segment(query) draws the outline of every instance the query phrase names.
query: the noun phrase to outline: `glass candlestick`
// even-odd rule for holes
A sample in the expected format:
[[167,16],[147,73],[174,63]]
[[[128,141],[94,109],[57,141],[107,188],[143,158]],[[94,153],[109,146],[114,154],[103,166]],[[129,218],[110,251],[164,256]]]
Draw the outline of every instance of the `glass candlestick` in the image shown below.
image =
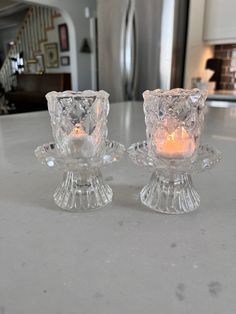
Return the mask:
[[136,164],[146,166],[150,168],[154,171],[148,184],[144,187],[140,193],[140,197],[143,204],[150,208],[159,212],[170,214],[178,214],[190,212],[199,207],[200,203],[200,197],[194,188],[192,182],[191,174],[208,169],[215,165],[221,158],[221,153],[212,147],[199,145],[199,141],[204,117],[204,110],[207,93],[208,92],[196,89],[190,90],[176,89],[166,91],[162,90],[146,91],[143,93],[144,99],[144,108],[147,140],[141,143],[134,143],[128,150],[129,156]]
[[96,92],[92,91],[76,92],[67,91],[63,92],[51,92],[46,95],[48,102],[48,107],[51,118],[51,123],[53,135],[55,142],[39,146],[35,151],[35,155],[41,162],[49,167],[56,167],[64,172],[63,180],[54,193],[54,199],[56,204],[61,208],[72,211],[86,211],[102,207],[108,204],[112,201],[112,190],[108,185],[104,183],[102,174],[100,169],[117,161],[121,158],[125,150],[124,146],[116,142],[107,140],[107,117],[109,110],[108,94],[103,91]]

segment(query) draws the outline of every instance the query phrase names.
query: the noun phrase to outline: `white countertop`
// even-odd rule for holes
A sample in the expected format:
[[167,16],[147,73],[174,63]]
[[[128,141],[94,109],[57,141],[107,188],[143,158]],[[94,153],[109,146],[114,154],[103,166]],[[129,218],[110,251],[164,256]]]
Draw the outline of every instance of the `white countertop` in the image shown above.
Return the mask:
[[[88,214],[70,213],[58,209],[53,201],[52,195],[61,177],[60,173],[42,166],[35,158],[33,152],[36,146],[52,140],[48,112],[40,112],[0,117],[0,252],[0,314],[192,314],[232,314],[236,312],[236,109],[208,108],[202,142],[214,145],[223,152],[223,161],[212,170],[193,177],[195,186],[201,197],[201,208],[189,215],[169,216],[156,213],[144,207],[138,199],[138,194],[143,185],[148,181],[150,173],[145,169],[135,165],[125,157],[122,162],[103,171],[105,178],[114,190],[114,202],[106,208]],[[128,146],[135,141],[142,141],[145,137],[144,117],[141,103],[112,104],[108,123],[110,139],[117,140]]]
[[207,99],[209,100],[224,101],[236,101],[236,91],[234,90],[219,90],[215,91],[209,91]]

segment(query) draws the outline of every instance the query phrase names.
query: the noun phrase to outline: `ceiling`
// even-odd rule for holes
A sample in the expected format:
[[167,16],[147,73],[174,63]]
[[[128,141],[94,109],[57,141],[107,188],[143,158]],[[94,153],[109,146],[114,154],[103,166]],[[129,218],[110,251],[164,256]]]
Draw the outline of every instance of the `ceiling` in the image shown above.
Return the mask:
[[11,27],[17,26],[19,22],[19,15],[22,15],[23,11],[25,11],[28,7],[28,5],[24,3],[21,2],[23,1],[7,0],[1,0],[0,3],[0,30],[5,29]]

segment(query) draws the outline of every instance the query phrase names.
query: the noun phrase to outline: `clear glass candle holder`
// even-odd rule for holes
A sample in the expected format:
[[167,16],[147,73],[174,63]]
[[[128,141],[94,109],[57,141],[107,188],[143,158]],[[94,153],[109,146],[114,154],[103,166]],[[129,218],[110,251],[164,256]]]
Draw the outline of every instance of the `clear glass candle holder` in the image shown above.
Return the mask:
[[199,141],[204,117],[204,110],[207,91],[196,89],[191,90],[175,89],[166,91],[157,89],[153,91],[146,91],[143,93],[144,99],[144,108],[146,127],[146,141],[139,143],[134,143],[128,150],[129,156],[136,164],[151,168],[153,172],[151,177],[149,183],[144,186],[140,193],[141,202],[146,206],[158,212],[169,214],[181,214],[191,212],[200,206],[200,196],[194,188],[191,175],[208,169],[212,167],[221,159],[221,153],[214,148],[207,145],[199,145]]
[[49,92],[46,96],[48,103],[48,108],[51,119],[51,124],[55,143],[60,152],[66,156],[73,156],[79,158],[89,158],[100,155],[104,152],[105,144],[107,137],[107,116],[109,112],[109,102],[108,100],[109,94],[104,91],[100,91],[96,92],[88,90],[89,91],[77,92],[70,91],[58,92]]
[[54,200],[57,205],[65,210],[74,211],[88,211],[103,207],[112,202],[113,192],[109,185],[104,182],[101,169],[120,160],[125,150],[122,144],[107,139],[107,119],[109,108],[108,94],[104,91],[86,91],[80,92],[66,91],[64,92],[50,92],[46,95],[51,121],[53,135],[55,142],[42,145],[35,150],[35,154],[41,163],[49,167],[55,167],[64,172],[63,180],[58,186],[54,194]]
[[199,140],[201,131],[201,127],[204,119],[204,112],[205,102],[207,95],[207,91],[198,89],[188,90],[182,89],[162,90],[158,89],[153,91],[146,91],[143,93],[144,101],[144,108],[146,127],[146,131],[148,150],[151,156],[157,156],[174,159],[181,159],[191,157],[199,146]]

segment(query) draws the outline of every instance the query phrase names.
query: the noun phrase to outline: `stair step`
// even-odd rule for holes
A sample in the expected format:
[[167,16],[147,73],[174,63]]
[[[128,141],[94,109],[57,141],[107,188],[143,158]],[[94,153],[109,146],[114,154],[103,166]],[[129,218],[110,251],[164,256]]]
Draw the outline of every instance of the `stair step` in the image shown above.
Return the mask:
[[45,28],[46,31],[50,31],[55,29],[55,27],[53,26],[51,27],[49,27]]
[[62,16],[59,12],[57,14],[53,14],[52,16],[53,20],[54,18],[58,18]]
[[48,41],[47,37],[46,39],[43,39],[39,40],[40,45],[41,44],[44,43]]
[[22,51],[24,55],[24,61],[26,62],[34,57],[34,55],[42,53],[40,45],[48,41],[47,34],[48,30],[49,31],[55,30],[54,19],[63,16],[56,9],[52,9],[48,7],[35,6],[30,8],[26,14],[24,19],[17,33],[14,46],[11,47],[0,70],[0,81],[3,85],[6,91],[11,89],[11,86],[16,86],[16,76],[12,72],[10,57],[16,57],[14,56],[18,53]]

